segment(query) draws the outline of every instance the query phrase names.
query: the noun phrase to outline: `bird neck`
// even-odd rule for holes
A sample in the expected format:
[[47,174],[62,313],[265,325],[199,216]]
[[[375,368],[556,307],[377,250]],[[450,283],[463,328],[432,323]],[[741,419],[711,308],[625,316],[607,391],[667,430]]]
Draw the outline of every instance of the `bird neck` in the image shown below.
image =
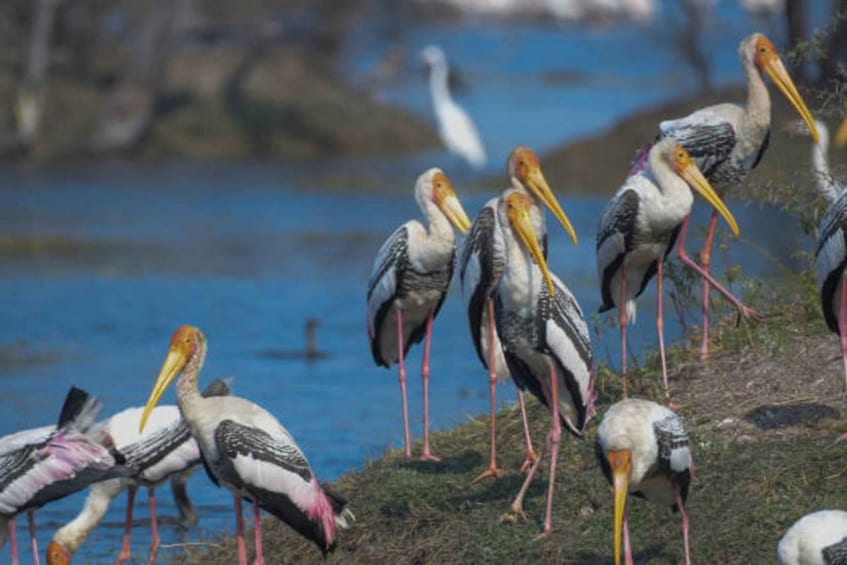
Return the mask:
[[121,492],[121,486],[118,479],[114,479],[92,487],[85,501],[83,508],[76,517],[58,530],[53,537],[53,541],[57,543],[69,554],[73,554],[84,542],[92,530],[99,524],[109,507],[111,500]]
[[824,124],[820,123],[817,126],[819,134],[819,144],[812,144],[812,165],[816,183],[816,187],[821,194],[830,201],[834,201],[838,196],[839,192],[839,188],[830,171],[827,155],[829,141],[828,130]]
[[419,203],[422,211],[428,222],[427,231],[428,235],[451,244],[455,241],[455,236],[452,225],[445,215],[435,204],[430,198],[420,198]]
[[745,59],[743,65],[747,80],[747,101],[741,126],[746,135],[742,139],[746,137],[757,141],[755,150],[758,150],[770,126],[771,118],[771,103],[768,90],[761,72],[752,61]]
[[503,224],[503,233],[506,246],[506,265],[501,283],[506,288],[506,293],[501,295],[514,308],[522,309],[527,308],[532,309],[543,282],[543,276],[540,269],[529,252],[518,240],[507,219]]
[[178,404],[181,412],[186,420],[190,422],[198,404],[203,398],[200,393],[198,384],[199,374],[202,368],[206,354],[206,346],[205,341],[198,344],[197,348],[186,364],[179,379],[176,384]]
[[665,200],[686,205],[689,210],[693,202],[693,195],[688,185],[671,167],[667,162],[660,158],[657,152],[652,152],[649,159],[650,170],[650,174],[653,178],[655,184]]
[[447,104],[451,103],[451,99],[448,86],[448,69],[446,61],[442,59],[437,59],[431,63],[429,86],[432,100],[436,113]]

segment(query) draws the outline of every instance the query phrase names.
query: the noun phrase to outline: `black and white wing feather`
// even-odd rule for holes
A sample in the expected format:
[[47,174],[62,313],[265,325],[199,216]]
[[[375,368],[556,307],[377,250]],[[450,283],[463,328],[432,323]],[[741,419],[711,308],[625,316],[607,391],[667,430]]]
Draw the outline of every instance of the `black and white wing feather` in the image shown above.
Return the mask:
[[636,232],[640,201],[640,196],[635,189],[623,187],[606,206],[601,217],[596,243],[598,277],[601,284],[602,303],[598,312],[605,312],[615,307],[612,293],[611,282],[613,277],[622,266],[626,253],[632,249]]
[[[723,165],[728,161],[737,143],[737,136],[733,126],[722,113],[714,111],[710,108],[705,108],[680,119],[664,121],[660,123],[660,138],[671,137],[675,138],[689,153],[706,178],[713,180],[712,175]],[[724,108],[730,105],[721,105],[717,108]]]
[[385,364],[379,351],[379,345],[376,334],[399,291],[399,285],[409,264],[408,246],[409,238],[409,231],[405,224],[392,233],[380,248],[374,263],[368,284],[367,301],[367,323],[372,352],[375,362],[380,365]]
[[688,436],[678,415],[670,410],[666,410],[666,415],[662,418],[653,422],[653,430],[656,437],[658,448],[658,460],[659,468],[679,486],[682,502],[686,501],[691,478],[691,456]]
[[831,331],[838,333],[838,311],[836,300],[842,276],[847,260],[847,193],[842,193],[828,209],[821,221],[819,228],[818,244],[815,254],[817,277],[824,316]]

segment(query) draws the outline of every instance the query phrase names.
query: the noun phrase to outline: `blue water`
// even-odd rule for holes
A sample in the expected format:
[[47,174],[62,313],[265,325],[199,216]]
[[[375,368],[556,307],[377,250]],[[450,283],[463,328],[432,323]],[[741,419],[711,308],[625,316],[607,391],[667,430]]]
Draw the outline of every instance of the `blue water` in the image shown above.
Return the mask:
[[[185,322],[204,329],[210,349],[201,381],[231,376],[234,393],[260,402],[294,434],[320,479],[331,480],[402,442],[397,373],[373,366],[365,335],[365,292],[372,260],[382,240],[400,223],[419,214],[412,197],[413,178],[433,163],[473,180],[456,160],[440,152],[394,162],[373,159],[367,166],[386,173],[398,187],[392,195],[309,193],[310,180],[328,169],[363,166],[353,163],[219,165],[206,163],[71,165],[42,170],[6,169],[0,180],[0,236],[64,238],[80,243],[79,252],[58,254],[45,251],[5,257],[0,267],[0,346],[20,348],[21,363],[0,369],[4,394],[0,404],[0,434],[52,422],[70,384],[85,388],[102,398],[105,416],[146,400],[174,329]],[[413,29],[405,40],[411,50],[430,42],[440,42],[474,83],[461,100],[476,118],[490,151],[487,172],[499,172],[506,153],[515,143],[527,143],[541,151],[569,138],[609,126],[632,109],[688,91],[686,71],[656,42],[652,28],[555,29],[532,27],[440,27]],[[434,326],[431,390],[432,428],[447,428],[487,410],[487,381],[471,346],[456,284]],[[802,242],[793,230],[770,231],[767,226],[794,222],[776,209],[733,205],[744,239],[716,256],[716,268],[743,262],[744,273],[767,280],[795,267],[790,254]],[[599,306],[593,242],[597,219],[606,198],[559,195],[582,241],[575,249],[556,225],[551,224],[551,267],[569,285],[588,314]],[[163,543],[194,541],[232,530],[231,497],[211,485],[201,471],[188,487],[201,515],[198,527],[185,534],[163,526]],[[718,83],[739,78],[735,47],[750,25],[729,3],[722,18],[709,27]],[[120,501],[78,554],[95,562],[113,558],[119,548],[124,505]],[[260,351],[303,347],[302,325],[309,316],[319,318],[318,342],[330,357],[315,363],[267,359]],[[427,116],[429,111],[424,75],[412,73],[379,95]],[[36,515],[42,549],[55,529],[78,512],[84,497],[82,493],[41,509]],[[630,336],[636,353],[655,346],[654,313],[655,295],[652,285],[639,302],[640,321]],[[411,416],[414,436],[420,437],[419,347],[409,356]],[[353,33],[349,73],[362,73],[378,49]],[[538,73],[565,69],[586,73],[587,82],[574,86],[555,86],[538,79]],[[606,329],[595,347],[597,358],[616,364],[618,331]],[[491,194],[466,195],[456,183],[467,212],[472,216]],[[146,556],[147,524],[136,529],[134,555]],[[164,515],[176,515],[166,488],[158,498]],[[667,318],[669,340],[682,333],[673,316]],[[502,385],[499,398],[512,402],[512,385]],[[704,224],[707,212],[698,205],[695,219]],[[147,517],[141,501],[136,517]],[[162,402],[176,401],[171,391]]]

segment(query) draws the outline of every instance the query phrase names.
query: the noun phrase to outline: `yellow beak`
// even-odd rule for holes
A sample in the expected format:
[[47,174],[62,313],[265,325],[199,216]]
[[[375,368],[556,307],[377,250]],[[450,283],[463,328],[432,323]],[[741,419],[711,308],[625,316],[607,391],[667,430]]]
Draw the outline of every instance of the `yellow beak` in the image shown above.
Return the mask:
[[574,245],[578,245],[578,239],[574,229],[569,219],[561,207],[558,201],[546,180],[540,167],[532,167],[526,177],[527,186],[532,193],[537,196],[554,215],[573,241]]
[[680,176],[710,204],[718,211],[728,224],[736,238],[739,234],[739,229],[735,219],[723,201],[717,194],[699,169],[693,162],[690,162],[680,170]]
[[551,297],[555,296],[555,290],[550,273],[541,249],[538,243],[538,238],[532,223],[530,213],[532,205],[530,199],[523,194],[519,193],[522,199],[512,198],[509,202],[513,204],[509,207],[509,220],[514,230],[524,245],[528,250],[541,271],[548,287],[549,291]]
[[624,472],[621,470],[613,470],[614,503],[614,561],[615,565],[620,565],[620,553],[622,528],[628,490],[629,472]]
[[453,194],[449,194],[439,203],[439,207],[449,220],[461,233],[465,233],[470,227],[471,223],[458,198]]
[[810,131],[815,144],[819,143],[819,134],[815,124],[811,113],[807,107],[781,60],[775,53],[763,63],[763,69],[768,75],[783,94],[795,108],[806,123]]
[[138,431],[142,433],[151,412],[169,385],[180,373],[186,364],[187,360],[184,354],[172,348],[170,349],[161,369],[159,375],[142,414]]
[[843,146],[847,141],[847,117],[845,117],[838,129],[835,136],[834,140],[837,147]]

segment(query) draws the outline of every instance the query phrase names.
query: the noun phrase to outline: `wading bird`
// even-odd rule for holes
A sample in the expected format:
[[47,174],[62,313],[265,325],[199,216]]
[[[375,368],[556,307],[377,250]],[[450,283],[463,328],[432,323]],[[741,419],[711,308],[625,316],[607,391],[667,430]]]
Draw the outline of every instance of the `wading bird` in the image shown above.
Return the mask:
[[435,45],[431,45],[424,48],[421,52],[421,57],[430,68],[429,84],[432,103],[437,122],[440,138],[448,150],[462,158],[475,168],[479,168],[485,165],[486,159],[486,153],[476,128],[470,117],[451,97],[448,84],[448,67],[445,55],[442,49]]
[[545,453],[551,452],[546,514],[542,537],[552,532],[552,509],[555,475],[562,425],[577,437],[582,437],[585,425],[593,409],[593,363],[588,329],[578,303],[560,280],[549,272],[534,229],[541,211],[523,191],[513,189],[504,196],[498,210],[507,257],[506,266],[495,295],[495,320],[509,372],[519,388],[528,389],[552,412],[551,426],[542,454],[533,464],[504,521],[523,517],[522,501],[527,489],[533,478]]
[[[147,486],[152,537],[148,562],[154,563],[160,542],[154,488],[170,478],[174,497],[185,526],[196,523],[196,513],[187,495],[186,482],[193,468],[201,461],[199,448],[186,422],[182,419],[178,406],[156,406],[151,413],[148,426],[143,434],[138,431],[143,408],[135,407],[121,411],[102,423],[103,428],[113,438],[117,448],[125,459],[124,466],[129,474],[125,477],[107,480],[92,485],[82,510],[73,520],[56,531],[47,549],[47,565],[67,565],[74,554],[105,515],[112,500],[127,489],[127,504],[123,544],[116,563],[124,563],[131,556],[131,541],[130,536],[135,495],[140,486]],[[223,380],[215,380],[204,390],[204,396],[220,396],[229,394],[229,388]]]
[[847,512],[839,510],[821,510],[802,517],[789,528],[779,542],[777,552],[779,565],[833,565],[847,562]]
[[[818,134],[814,128],[812,116],[780,59],[776,48],[770,40],[760,33],[754,33],[745,38],[739,45],[739,58],[746,75],[748,93],[746,106],[728,103],[715,105],[700,109],[684,118],[660,122],[660,138],[673,137],[689,152],[697,165],[722,198],[727,189],[741,184],[761,159],[769,141],[771,118],[771,101],[762,73],[766,73],[807,123],[816,142]],[[701,265],[706,272],[710,270],[712,244],[717,222],[717,212],[713,211],[700,257]],[[709,285],[704,282],[703,288],[701,360],[708,356],[708,327]],[[747,308],[740,310],[746,316],[754,313]],[[688,227],[683,227],[682,239]],[[734,303],[740,303],[737,299],[733,298]]]
[[405,455],[407,460],[411,458],[411,452],[406,391],[406,375],[404,359],[412,345],[424,339],[424,350],[421,370],[423,383],[424,437],[422,460],[437,460],[430,452],[428,406],[429,360],[432,324],[446,296],[454,269],[456,249],[453,225],[463,233],[470,227],[470,221],[461,205],[449,180],[440,169],[432,168],[416,179],[415,196],[419,206],[428,221],[428,228],[416,220],[410,220],[396,229],[382,245],[374,262],[368,285],[367,302],[367,326],[372,356],[376,364],[387,368],[394,363],[398,363],[403,412]]
[[16,433],[0,439],[0,548],[4,544],[7,527],[11,541],[12,563],[18,564],[18,556],[14,516],[27,512],[34,563],[39,563],[33,512],[43,505],[75,493],[96,482],[125,474],[125,469],[119,465],[124,458],[114,450],[113,440],[94,420],[101,404],[81,389],[72,387],[67,395],[56,427],[48,426]]
[[235,396],[202,397],[198,388],[198,378],[207,350],[206,340],[199,328],[182,326],[174,332],[166,358],[142,415],[139,430],[143,430],[154,407],[170,383],[179,376],[176,386],[179,409],[198,444],[210,477],[215,483],[228,489],[234,497],[239,564],[246,565],[241,505],[242,497],[253,502],[256,563],[263,563],[260,515],[260,508],[269,512],[315,543],[324,554],[334,549],[337,529],[348,527],[354,518],[342,499],[319,485],[305,457],[293,438],[274,416],[256,404]]
[[621,533],[623,528],[625,551],[625,563],[632,564],[626,507],[628,494],[649,500],[661,506],[667,506],[681,515],[686,564],[690,563],[688,536],[688,521],[684,508],[694,467],[690,452],[688,436],[678,415],[668,408],[651,401],[633,398],[620,401],[608,408],[598,429],[595,444],[596,455],[603,474],[614,488],[614,563],[619,565]]
[[[488,201],[476,217],[463,243],[460,261],[460,275],[473,344],[480,360],[489,373],[490,399],[490,463],[488,469],[474,479],[473,483],[487,477],[499,477],[501,472],[496,463],[495,419],[496,415],[496,387],[498,380],[507,379],[509,374],[499,338],[495,329],[493,295],[502,276],[506,261],[506,252],[501,229],[498,222],[498,208],[502,200],[502,196]],[[536,205],[545,204],[559,221],[576,245],[577,239],[573,228],[544,177],[538,157],[527,147],[519,146],[512,151],[507,162],[507,172],[513,188],[523,191],[533,199]],[[529,431],[523,392],[518,388],[518,397],[521,411],[527,450],[527,456],[521,468],[522,472],[533,463],[537,456],[532,447]],[[537,215],[538,225],[533,227],[542,246],[542,252],[546,259],[546,224],[544,214]]]
[[[665,393],[669,394],[663,334],[663,264],[673,247],[681,225],[690,213],[693,202],[692,189],[696,190],[724,217],[737,237],[738,231],[734,218],[701,173],[687,151],[670,137],[658,142],[650,148],[646,163],[628,178],[605,208],[601,217],[596,241],[598,276],[600,282],[602,301],[600,313],[618,307],[621,336],[621,370],[623,393],[626,397],[626,363],[627,349],[626,334],[628,322],[635,323],[636,309],[635,299],[642,293],[653,276],[657,275],[657,316],[656,320]],[[715,281],[711,281],[726,295],[732,300],[731,296]],[[695,270],[700,269],[689,259]]]
[[847,266],[847,191],[842,183],[838,182],[831,173],[827,156],[829,141],[828,128],[822,122],[815,122],[819,135],[819,142],[812,147],[812,170],[817,190],[827,201],[829,205],[819,225],[815,258],[818,285],[824,317],[830,330],[839,335],[842,353],[845,387],[847,392],[847,278],[845,278],[845,266]]

